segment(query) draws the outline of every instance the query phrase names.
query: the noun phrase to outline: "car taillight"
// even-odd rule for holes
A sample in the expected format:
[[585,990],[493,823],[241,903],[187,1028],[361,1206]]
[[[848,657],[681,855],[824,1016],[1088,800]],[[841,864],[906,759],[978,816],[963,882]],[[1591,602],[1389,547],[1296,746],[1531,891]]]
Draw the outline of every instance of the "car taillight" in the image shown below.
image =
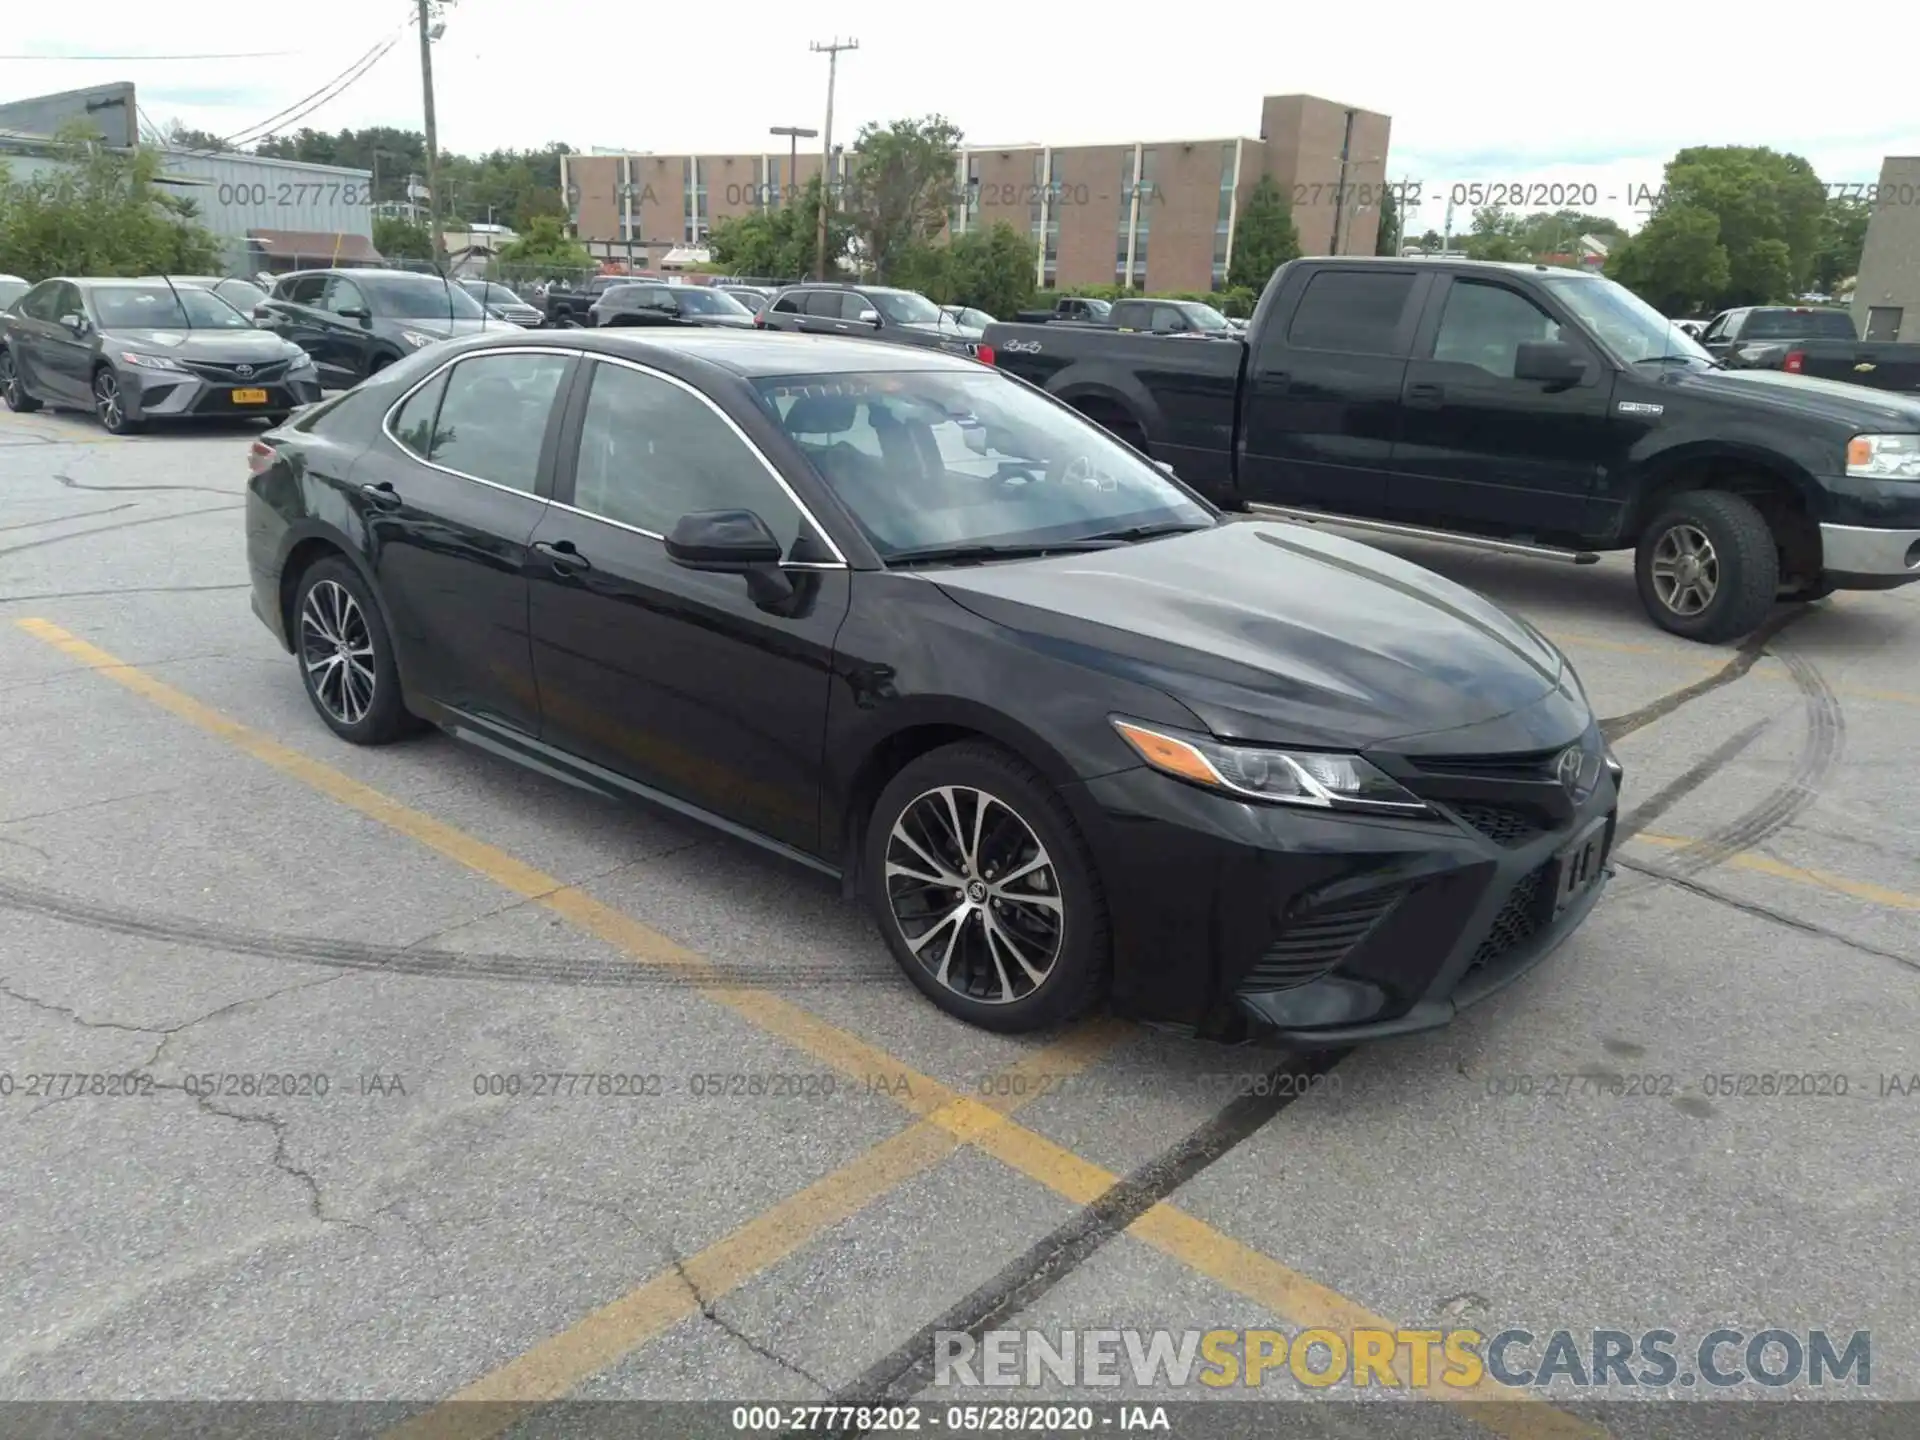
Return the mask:
[[995,350],[989,345],[983,343],[976,346],[976,359],[984,365],[991,366],[995,364]]
[[754,328],[766,329],[766,323],[764,314],[760,313],[756,313],[753,318],[753,324]]
[[1804,352],[1795,350],[1789,352],[1783,360],[1782,369],[1789,373],[1803,373],[1805,358]]
[[269,445],[262,441],[256,440],[251,444],[248,456],[249,473],[256,476],[271,468],[277,457],[277,452]]

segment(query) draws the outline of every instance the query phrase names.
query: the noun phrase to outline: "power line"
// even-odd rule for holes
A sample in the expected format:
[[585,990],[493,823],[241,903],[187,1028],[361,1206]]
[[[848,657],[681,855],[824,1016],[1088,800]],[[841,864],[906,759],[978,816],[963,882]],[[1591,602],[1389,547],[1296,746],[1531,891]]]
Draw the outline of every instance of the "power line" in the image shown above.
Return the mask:
[[0,61],[16,62],[25,61],[46,61],[84,63],[99,62],[121,63],[199,61],[286,57],[302,53],[298,51],[280,51],[276,52],[229,52],[212,54],[134,55],[109,55],[97,54],[75,55],[0,54]]
[[270,137],[278,130],[287,128],[337,96],[359,80],[392,49],[405,29],[404,24],[394,34],[380,43],[319,89],[266,119],[223,138],[223,144],[234,145],[253,144]]

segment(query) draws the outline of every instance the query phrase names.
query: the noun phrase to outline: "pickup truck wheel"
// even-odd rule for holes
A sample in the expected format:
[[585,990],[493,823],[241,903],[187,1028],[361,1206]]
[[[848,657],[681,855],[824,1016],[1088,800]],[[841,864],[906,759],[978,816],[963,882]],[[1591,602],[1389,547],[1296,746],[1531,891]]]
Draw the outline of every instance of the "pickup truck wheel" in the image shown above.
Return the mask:
[[1643,605],[1656,624],[1676,635],[1706,643],[1720,643],[1747,635],[1764,620],[1774,602],[1780,584],[1779,557],[1774,536],[1760,512],[1741,496],[1715,491],[1695,491],[1674,497],[1645,530],[1636,549],[1636,578]]

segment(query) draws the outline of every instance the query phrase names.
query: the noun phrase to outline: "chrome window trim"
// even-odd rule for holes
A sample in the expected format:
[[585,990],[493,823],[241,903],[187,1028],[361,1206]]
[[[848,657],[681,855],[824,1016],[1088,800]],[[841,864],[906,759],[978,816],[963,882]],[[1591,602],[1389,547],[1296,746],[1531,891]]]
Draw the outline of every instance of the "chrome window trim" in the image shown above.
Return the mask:
[[[513,495],[521,496],[550,504],[552,499],[540,495],[534,490],[525,490],[464,472],[432,461],[412,450],[393,431],[394,416],[420,391],[463,360],[498,354],[525,354],[552,355],[571,361],[586,352],[551,346],[500,346],[475,348],[451,357],[436,367],[402,394],[382,416],[382,434],[412,461],[433,470]],[[556,401],[562,397],[556,392]]]
[[[617,365],[666,382],[692,395],[713,412],[761,465],[811,529],[826,545],[835,557],[835,562],[800,562],[790,565],[783,561],[783,568],[823,569],[842,570],[851,568],[843,552],[832,536],[763,451],[717,403],[696,386],[677,377],[628,358],[582,351],[592,363]],[[664,542],[665,536],[570,505],[554,501],[556,507]]]

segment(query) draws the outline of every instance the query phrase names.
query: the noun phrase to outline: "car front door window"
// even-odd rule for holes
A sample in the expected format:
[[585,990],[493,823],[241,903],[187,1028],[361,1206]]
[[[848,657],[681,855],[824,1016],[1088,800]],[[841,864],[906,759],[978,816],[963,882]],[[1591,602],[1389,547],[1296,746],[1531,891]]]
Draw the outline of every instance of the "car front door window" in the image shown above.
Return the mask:
[[746,509],[758,514],[782,544],[783,553],[790,552],[802,528],[799,511],[749,444],[703,397],[666,378],[623,365],[603,362],[596,365],[582,426],[572,503],[576,509],[661,538],[670,534],[682,516],[703,511]]
[[343,316],[353,312],[368,310],[367,303],[357,286],[343,279],[335,278],[327,286],[321,307],[336,315]]
[[1544,310],[1516,291],[1484,282],[1457,280],[1449,293],[1434,344],[1433,360],[1472,365],[1500,378],[1513,379],[1519,345],[1524,343],[1561,340],[1561,328]]

